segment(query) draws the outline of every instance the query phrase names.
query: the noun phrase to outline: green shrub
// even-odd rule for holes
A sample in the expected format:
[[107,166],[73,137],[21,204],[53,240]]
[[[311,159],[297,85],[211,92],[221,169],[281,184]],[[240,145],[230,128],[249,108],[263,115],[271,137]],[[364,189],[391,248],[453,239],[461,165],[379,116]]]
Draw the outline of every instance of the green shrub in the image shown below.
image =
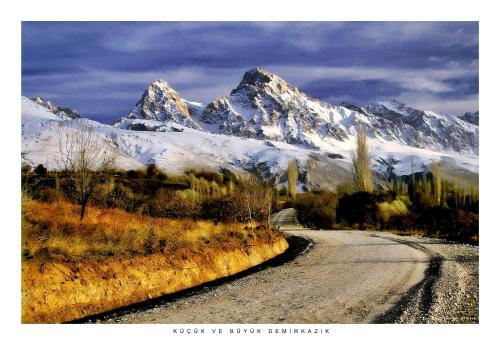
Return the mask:
[[402,216],[407,214],[408,210],[405,204],[400,200],[394,200],[390,202],[385,201],[377,204],[378,210],[377,215],[380,220],[381,218],[384,222],[388,222],[391,217],[396,216]]
[[351,195],[345,195],[340,198],[337,210],[337,222],[342,222],[343,221],[350,225],[359,223],[361,228],[371,228],[371,224],[376,223],[377,205],[377,197],[375,194],[367,192],[357,192]]
[[322,229],[332,229],[335,224],[336,213],[335,210],[338,202],[337,195],[331,192],[320,192],[314,193],[311,192],[307,193],[302,193],[298,194],[293,205],[297,212],[297,218],[300,223],[311,228]]

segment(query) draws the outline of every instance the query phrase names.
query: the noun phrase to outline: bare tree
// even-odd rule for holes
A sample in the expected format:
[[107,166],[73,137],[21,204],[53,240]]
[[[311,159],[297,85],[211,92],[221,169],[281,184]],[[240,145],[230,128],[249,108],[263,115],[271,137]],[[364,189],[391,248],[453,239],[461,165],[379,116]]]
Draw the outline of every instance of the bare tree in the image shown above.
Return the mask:
[[75,126],[71,126],[63,122],[59,128],[59,138],[60,164],[61,168],[67,172],[73,181],[77,193],[76,197],[81,207],[80,220],[84,217],[87,204],[96,187],[99,182],[102,172],[111,167],[116,157],[116,151],[111,143],[108,142],[96,133],[93,126],[85,123],[80,122]]
[[353,174],[355,187],[358,191],[371,192],[373,191],[372,173],[371,171],[369,159],[369,149],[367,141],[367,136],[366,131],[364,127],[359,127],[357,135],[356,149],[352,156],[353,170]]
[[292,200],[294,200],[297,192],[298,173],[298,169],[297,160],[293,159],[289,161],[287,169],[288,181],[288,190]]
[[248,215],[247,219],[251,222],[253,220],[255,208],[255,203],[257,199],[258,180],[252,175],[242,175],[240,178],[240,183],[244,204]]
[[271,219],[273,200],[273,196],[274,192],[272,187],[270,186],[265,186],[262,191],[262,204],[263,216],[266,224],[266,228],[270,229],[271,225]]
[[270,224],[270,217],[272,209],[273,193],[271,186],[259,180],[253,175],[244,175],[240,177],[240,182],[241,194],[246,211],[246,219],[251,222],[257,218],[259,218],[265,221],[267,228]]

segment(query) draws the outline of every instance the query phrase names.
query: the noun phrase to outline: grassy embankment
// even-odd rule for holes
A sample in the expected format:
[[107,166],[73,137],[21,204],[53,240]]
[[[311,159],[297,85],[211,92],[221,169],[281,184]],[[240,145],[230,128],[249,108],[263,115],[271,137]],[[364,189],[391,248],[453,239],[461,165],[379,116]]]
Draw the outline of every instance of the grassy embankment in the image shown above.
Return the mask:
[[277,231],[252,224],[228,223],[147,217],[117,209],[101,209],[89,206],[85,220],[79,221],[79,207],[64,201],[48,203],[28,199],[23,201],[22,222],[22,322],[27,323],[55,323],[73,320],[178,291],[236,273],[261,263],[285,251],[289,247],[283,235]]

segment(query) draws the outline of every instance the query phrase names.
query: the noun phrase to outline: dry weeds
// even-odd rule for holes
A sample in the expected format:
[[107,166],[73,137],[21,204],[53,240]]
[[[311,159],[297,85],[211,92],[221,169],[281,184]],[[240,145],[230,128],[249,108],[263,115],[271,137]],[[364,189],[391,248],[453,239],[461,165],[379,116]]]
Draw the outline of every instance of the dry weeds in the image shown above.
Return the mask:
[[22,275],[22,320],[26,323],[49,323],[69,321],[174,292],[239,272],[269,259],[285,251],[288,244],[281,233],[251,224],[227,224],[202,221],[151,218],[129,213],[116,209],[99,209],[90,207],[84,221],[79,221],[79,206],[63,202],[51,204],[32,200],[24,200],[22,216],[23,250]]

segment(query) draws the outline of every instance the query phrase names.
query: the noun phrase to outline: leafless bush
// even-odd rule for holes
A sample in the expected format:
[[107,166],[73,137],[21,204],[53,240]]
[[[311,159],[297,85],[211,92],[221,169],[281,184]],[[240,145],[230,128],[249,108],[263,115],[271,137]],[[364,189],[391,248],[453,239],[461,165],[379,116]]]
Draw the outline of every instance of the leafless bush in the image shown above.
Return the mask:
[[62,169],[66,171],[73,182],[77,193],[76,198],[81,208],[80,219],[84,218],[86,206],[95,189],[99,182],[101,173],[112,166],[116,156],[116,151],[113,146],[96,133],[94,127],[88,124],[81,122],[75,126],[71,126],[64,122],[59,126],[59,137],[60,165]]
[[260,181],[254,176],[249,175],[241,177],[240,182],[240,188],[241,196],[247,215],[247,220],[252,221],[256,219],[264,220],[269,227],[270,222],[270,217],[272,209],[273,191],[271,187]]

